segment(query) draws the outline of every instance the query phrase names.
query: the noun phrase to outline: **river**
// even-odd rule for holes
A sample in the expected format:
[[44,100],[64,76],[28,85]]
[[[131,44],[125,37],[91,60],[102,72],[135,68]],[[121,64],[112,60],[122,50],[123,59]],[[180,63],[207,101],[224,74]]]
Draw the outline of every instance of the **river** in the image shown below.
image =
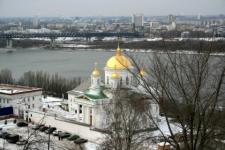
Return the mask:
[[[12,71],[13,77],[17,79],[22,76],[24,72],[31,71],[45,71],[51,74],[57,73],[62,76],[67,78],[78,77],[87,77],[92,73],[93,68],[96,61],[103,74],[103,70],[107,60],[115,53],[111,51],[97,50],[89,49],[91,50],[79,50],[59,49],[55,50],[40,48],[27,48],[25,49],[13,49],[12,53],[2,52],[6,49],[0,49],[0,69],[9,69]],[[130,52],[128,53],[134,56],[136,55],[140,56],[141,54],[141,59],[144,60],[147,53],[141,53],[138,52]],[[182,51],[182,54],[195,54],[192,52],[188,52]],[[216,60],[215,58],[219,58],[218,56],[224,57],[224,53],[222,53],[216,57],[212,60]],[[212,62],[218,62],[214,61]]]
[[114,52],[110,52],[93,50],[65,50],[67,49],[52,50],[40,48],[29,48],[25,49],[17,49],[11,53],[0,53],[0,70],[6,68],[11,70],[13,74],[14,78],[19,78],[24,72],[29,71],[45,71],[51,74],[56,72],[65,77],[68,78],[80,76],[85,76],[85,77],[89,76],[94,66],[95,62],[97,62],[99,67],[103,70],[105,64],[108,59],[112,56]]

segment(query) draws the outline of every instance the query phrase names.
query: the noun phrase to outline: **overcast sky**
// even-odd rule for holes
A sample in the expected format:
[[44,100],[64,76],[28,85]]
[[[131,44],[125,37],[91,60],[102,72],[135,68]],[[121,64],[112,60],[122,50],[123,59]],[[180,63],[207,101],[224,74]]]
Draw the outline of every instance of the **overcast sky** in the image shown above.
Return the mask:
[[0,0],[0,17],[9,17],[14,16],[18,17],[29,16],[126,16],[131,15],[135,13],[142,13],[147,16],[164,15],[172,14],[179,15],[195,15],[199,14],[204,15],[225,14],[225,0]]

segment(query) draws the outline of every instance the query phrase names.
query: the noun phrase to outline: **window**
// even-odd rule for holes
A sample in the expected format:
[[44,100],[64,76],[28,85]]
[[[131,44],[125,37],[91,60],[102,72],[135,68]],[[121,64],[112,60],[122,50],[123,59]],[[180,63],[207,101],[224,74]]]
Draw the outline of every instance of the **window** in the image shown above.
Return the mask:
[[79,112],[81,115],[82,111],[82,105],[79,105]]
[[122,76],[120,79],[120,85],[122,85]]
[[109,77],[107,75],[107,84],[109,84]]
[[30,109],[30,105],[28,105],[28,109]]
[[32,105],[33,109],[35,107],[33,103]]
[[5,99],[3,99],[3,103],[5,103]]
[[90,115],[92,115],[92,108],[90,106]]
[[129,79],[127,75],[126,80],[126,85],[130,84],[129,83]]
[[75,108],[75,114],[77,114],[77,110]]
[[33,98],[32,96],[34,102],[35,98],[33,95]]
[[100,79],[99,80],[98,78],[97,83],[100,84]]

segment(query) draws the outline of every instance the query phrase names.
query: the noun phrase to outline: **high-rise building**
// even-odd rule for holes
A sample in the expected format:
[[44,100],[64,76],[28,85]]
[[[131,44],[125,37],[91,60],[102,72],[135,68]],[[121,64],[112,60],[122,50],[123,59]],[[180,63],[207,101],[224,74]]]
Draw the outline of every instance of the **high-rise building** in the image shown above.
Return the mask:
[[132,22],[135,26],[136,27],[142,27],[144,23],[144,18],[143,14],[134,14],[132,17]]
[[169,23],[168,28],[168,30],[175,30],[176,28],[176,16],[172,15],[169,15],[168,18]]
[[169,24],[173,24],[171,23],[176,22],[176,16],[172,15],[169,15],[168,18]]
[[39,26],[39,20],[38,16],[35,16],[33,19],[33,27],[36,28]]

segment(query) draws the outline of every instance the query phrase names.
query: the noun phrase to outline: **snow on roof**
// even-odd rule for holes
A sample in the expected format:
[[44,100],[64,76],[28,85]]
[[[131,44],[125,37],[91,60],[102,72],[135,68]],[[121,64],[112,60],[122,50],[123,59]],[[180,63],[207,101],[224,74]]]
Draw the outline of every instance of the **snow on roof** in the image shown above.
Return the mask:
[[4,84],[0,84],[0,94],[4,94],[11,95],[25,93],[33,92],[37,91],[41,91],[41,88],[30,87],[26,86],[12,85]]
[[48,96],[46,97],[42,97],[42,102],[45,103],[59,102],[62,102],[64,100],[59,98],[53,97]]

